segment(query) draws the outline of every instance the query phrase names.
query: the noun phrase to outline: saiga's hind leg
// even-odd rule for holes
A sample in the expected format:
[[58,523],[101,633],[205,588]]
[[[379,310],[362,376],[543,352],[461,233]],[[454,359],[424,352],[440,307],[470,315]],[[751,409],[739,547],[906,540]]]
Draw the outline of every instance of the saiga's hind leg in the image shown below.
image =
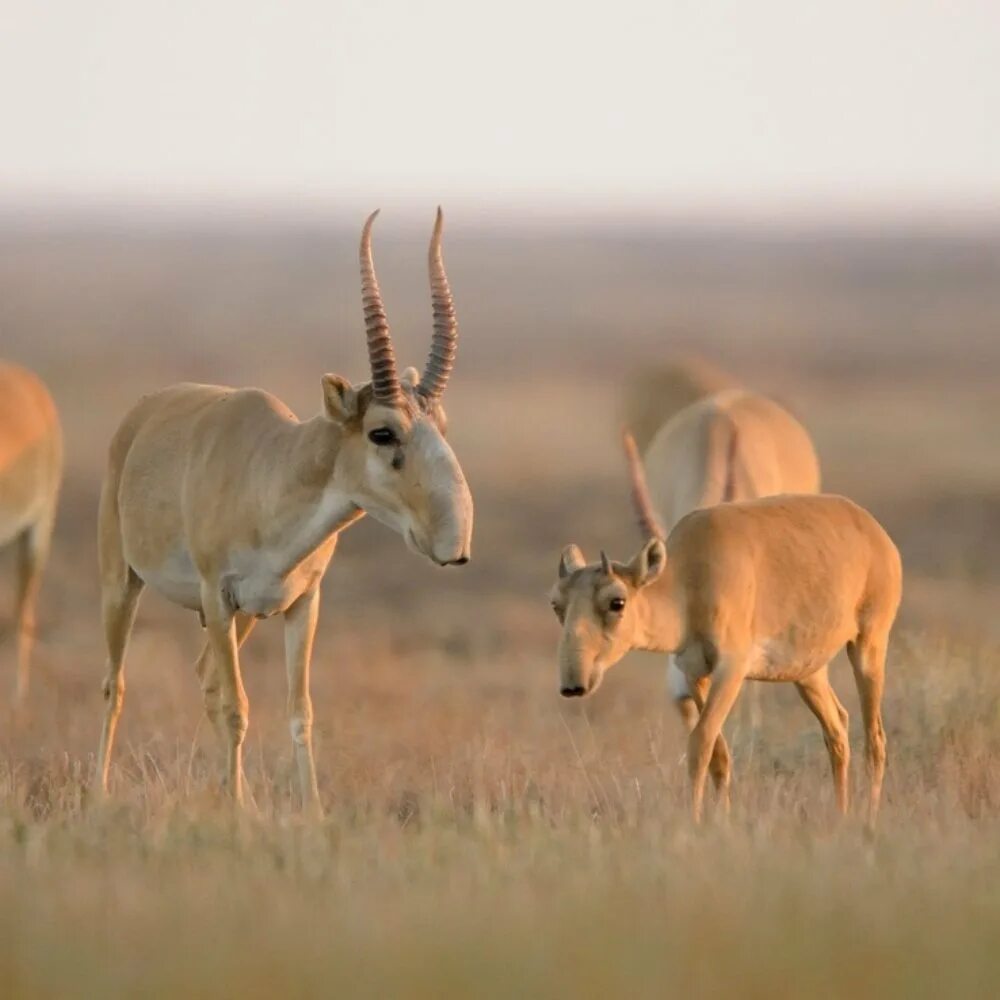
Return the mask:
[[837,697],[829,681],[828,670],[825,666],[805,680],[796,683],[796,687],[803,700],[820,723],[830,759],[838,808],[841,814],[846,814],[848,807],[848,774],[850,754],[848,735],[848,713]]
[[886,636],[863,633],[853,642],[848,643],[847,652],[853,668],[860,699],[865,729],[867,765],[870,783],[868,814],[868,828],[873,831],[877,819],[886,759],[886,749],[885,736],[881,713],[881,707],[884,685],[886,650]]
[[108,789],[108,774],[115,733],[123,702],[125,687],[123,668],[128,639],[133,625],[137,603],[143,587],[141,579],[128,567],[124,567],[121,581],[105,582],[102,593],[102,611],[108,655],[107,673],[103,686],[106,708],[98,754],[99,794],[106,796]]
[[21,534],[16,541],[16,595],[15,626],[17,633],[17,670],[14,700],[16,707],[22,707],[27,697],[30,677],[30,661],[35,639],[36,625],[35,608],[43,570],[47,560],[54,518],[50,511]]

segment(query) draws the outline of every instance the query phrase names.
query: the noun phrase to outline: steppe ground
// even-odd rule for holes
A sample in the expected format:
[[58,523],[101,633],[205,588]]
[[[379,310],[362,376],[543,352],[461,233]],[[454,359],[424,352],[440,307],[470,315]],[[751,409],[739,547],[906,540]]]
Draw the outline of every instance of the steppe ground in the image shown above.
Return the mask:
[[[528,996],[947,997],[994,994],[1000,964],[1000,237],[973,233],[463,228],[457,219],[445,247],[464,337],[448,403],[453,439],[477,498],[474,561],[463,570],[425,566],[385,529],[365,522],[348,532],[328,576],[313,673],[320,783],[329,818],[317,827],[299,820],[286,726],[280,622],[261,624],[242,657],[251,708],[247,771],[256,809],[235,822],[217,793],[218,755],[191,668],[201,640],[196,618],[147,593],[132,642],[110,809],[89,804],[103,669],[93,522],[106,445],[123,413],[141,393],[180,379],[266,386],[304,415],[316,412],[323,371],[365,379],[354,227],[239,220],[10,220],[0,230],[0,355],[32,366],[49,381],[67,426],[68,468],[29,710],[0,728],[0,992],[6,997]],[[687,819],[681,727],[663,693],[663,658],[636,654],[615,668],[596,699],[573,705],[558,698],[554,658],[557,630],[545,597],[565,542],[626,557],[636,544],[616,440],[616,398],[630,368],[694,350],[787,402],[815,433],[828,487],[867,504],[898,540],[907,570],[905,604],[892,642],[885,709],[890,758],[880,832],[868,844],[857,816],[837,824],[820,729],[789,688],[770,687],[738,706],[728,728],[737,762],[733,822],[694,830]],[[395,226],[387,214],[376,237],[380,275],[403,363],[422,364],[429,328],[423,230]],[[834,680],[852,714],[855,791],[864,787],[857,700],[846,663],[837,662]],[[10,633],[0,644],[0,677],[14,683]],[[7,557],[0,575],[0,607],[12,600]]]

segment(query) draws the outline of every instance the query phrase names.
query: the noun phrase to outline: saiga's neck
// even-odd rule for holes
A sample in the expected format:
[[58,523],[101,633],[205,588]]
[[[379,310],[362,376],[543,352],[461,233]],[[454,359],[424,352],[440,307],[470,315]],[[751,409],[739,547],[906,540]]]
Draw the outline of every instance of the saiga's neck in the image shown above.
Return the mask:
[[275,493],[265,505],[274,517],[273,531],[267,526],[262,533],[281,540],[274,546],[281,552],[282,571],[287,573],[336,533],[360,518],[364,512],[352,499],[350,485],[338,482],[338,460],[343,439],[343,430],[321,414],[309,420],[294,424],[286,428],[276,443],[281,453],[270,457],[281,472]]
[[678,607],[673,569],[669,561],[659,578],[640,592],[639,618],[635,648],[655,652],[674,652],[682,642],[682,618]]

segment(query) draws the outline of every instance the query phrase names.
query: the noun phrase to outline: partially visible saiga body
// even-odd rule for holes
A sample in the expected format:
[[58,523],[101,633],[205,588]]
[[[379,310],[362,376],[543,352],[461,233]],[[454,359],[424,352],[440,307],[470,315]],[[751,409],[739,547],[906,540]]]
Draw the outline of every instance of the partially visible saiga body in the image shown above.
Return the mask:
[[30,661],[34,643],[36,606],[43,570],[47,560],[57,507],[63,467],[63,443],[61,426],[55,405],[46,387],[35,374],[12,364],[0,362],[0,545],[14,544],[16,548],[16,587],[15,626],[17,653],[15,704],[22,705],[27,695],[30,676]]
[[559,649],[560,691],[566,696],[590,695],[597,689],[606,671],[632,648],[673,653],[698,709],[689,737],[688,757],[694,818],[701,818],[705,777],[710,768],[724,806],[728,804],[731,763],[721,730],[745,680],[791,681],[822,726],[831,761],[838,806],[847,812],[848,716],[828,681],[828,662],[844,646],[853,666],[864,718],[870,779],[869,824],[875,824],[885,763],[885,741],[881,715],[886,649],[901,596],[902,574],[898,550],[872,515],[844,497],[825,495],[785,495],[702,508],[684,517],[663,541],[642,475],[640,460],[630,442],[633,491],[646,542],[630,562],[586,564],[576,545],[563,550],[551,604],[564,627]]
[[442,398],[455,358],[458,325],[441,255],[442,220],[439,212],[429,253],[434,325],[431,350],[423,375],[410,368],[399,376],[371,253],[371,215],[362,234],[360,260],[371,382],[356,387],[339,375],[322,376],[322,411],[301,422],[282,402],[263,390],[180,384],[145,397],[128,413],[111,445],[100,510],[99,540],[104,620],[109,656],[104,691],[108,701],[98,758],[100,789],[106,793],[111,749],[124,694],[123,656],[140,591],[147,585],[200,615],[209,637],[197,667],[209,718],[220,723],[227,745],[226,783],[238,801],[242,796],[242,746],[249,718],[237,651],[258,617],[284,614],[290,724],[304,802],[313,813],[320,811],[311,736],[313,718],[308,676],[319,604],[319,586],[340,532],[367,512],[402,535],[410,547],[440,565],[463,564],[469,560],[473,512],[471,495],[457,459],[446,440]]

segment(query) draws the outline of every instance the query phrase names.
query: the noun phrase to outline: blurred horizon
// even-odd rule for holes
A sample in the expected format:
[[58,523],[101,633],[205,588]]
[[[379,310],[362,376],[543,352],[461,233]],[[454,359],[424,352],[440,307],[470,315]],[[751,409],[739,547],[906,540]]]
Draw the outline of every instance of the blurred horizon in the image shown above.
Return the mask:
[[588,207],[573,206],[557,199],[520,199],[407,197],[273,198],[211,196],[167,199],[94,197],[10,198],[0,191],[0,225],[9,233],[20,231],[151,233],[258,233],[290,231],[355,234],[371,211],[380,210],[378,229],[382,239],[408,238],[429,229],[438,205],[444,210],[447,232],[464,236],[521,235],[525,237],[585,234],[646,238],[683,236],[732,239],[867,238],[905,239],[942,238],[989,240],[1000,234],[1000,204],[928,204],[906,208],[856,202],[808,202],[767,205],[650,204],[610,200]]

